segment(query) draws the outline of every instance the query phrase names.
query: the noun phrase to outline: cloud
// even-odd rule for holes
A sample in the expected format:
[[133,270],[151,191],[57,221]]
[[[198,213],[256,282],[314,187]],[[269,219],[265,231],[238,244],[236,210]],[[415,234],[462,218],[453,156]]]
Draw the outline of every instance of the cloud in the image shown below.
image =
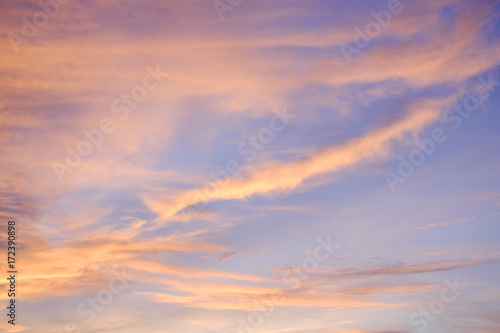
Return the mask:
[[469,217],[459,218],[451,221],[447,221],[436,223],[428,224],[428,225],[415,228],[417,230],[429,228],[440,227],[445,226],[456,223],[468,221],[472,220],[476,218],[476,216],[471,216]]
[[443,271],[449,271],[454,269],[467,267],[483,263],[483,261],[466,261],[464,262],[434,262],[421,264],[411,263],[403,263],[386,266],[381,266],[372,268],[358,269],[339,269],[325,270],[318,272],[319,276],[334,278],[363,278],[372,276],[391,275],[401,275],[418,274]]
[[229,259],[235,256],[247,253],[251,251],[252,250],[243,250],[245,251],[233,252],[229,252],[224,254],[220,257],[216,259],[217,263],[218,261],[219,263]]
[[486,201],[500,197],[500,192],[485,192],[481,193],[477,193],[473,195],[467,197],[468,199],[473,200],[479,200]]
[[[14,325],[9,324],[5,321],[2,321],[0,324],[0,328],[4,331],[2,332],[10,333],[21,332],[25,331],[29,329],[29,327],[23,326],[17,323]],[[3,314],[4,310],[1,311],[4,316],[6,314]]]
[[[329,184],[358,191],[361,185],[340,183],[364,168],[370,168],[397,155],[401,146],[410,145],[427,129],[441,120],[441,113],[470,90],[474,76],[489,71],[500,63],[500,47],[494,31],[499,14],[493,1],[424,0],[404,3],[406,7],[348,66],[338,47],[341,42],[352,42],[353,28],[371,21],[370,11],[383,9],[388,2],[295,1],[247,1],[232,12],[221,25],[210,1],[99,0],[67,3],[16,55],[6,37],[0,41],[2,60],[0,64],[0,217],[19,222],[23,299],[38,312],[35,317],[25,313],[26,322],[14,330],[60,331],[65,323],[60,313],[107,284],[113,270],[124,270],[130,280],[122,301],[113,304],[90,328],[102,332],[163,331],[167,321],[179,332],[234,331],[236,316],[255,311],[255,303],[266,303],[275,292],[283,295],[275,319],[263,332],[397,332],[397,326],[392,330],[362,327],[367,317],[384,314],[385,328],[402,318],[393,314],[415,303],[413,296],[433,291],[438,286],[429,274],[482,266],[499,252],[495,246],[458,245],[433,253],[442,261],[413,262],[402,247],[378,243],[372,251],[389,253],[392,263],[366,266],[353,255],[336,268],[322,267],[298,288],[288,289],[277,273],[294,253],[304,254],[309,245],[301,242],[313,233],[331,230],[342,235],[346,224],[368,226],[347,236],[360,242],[371,224],[352,223],[359,207],[367,207],[369,187],[360,190],[341,224],[327,212],[315,208],[316,195],[285,197]],[[270,109],[285,104],[297,117],[287,131],[238,176],[206,198],[211,202],[257,198],[259,215],[246,216],[247,206],[218,204],[211,209],[195,212],[188,223],[181,223],[180,210],[202,203],[207,171],[236,154],[239,141],[269,118]],[[66,147],[74,148],[85,137],[81,130],[94,129],[103,117],[111,117],[117,127],[59,184],[50,163],[66,161]],[[156,66],[172,74],[121,122],[111,108],[112,102],[142,82],[146,66]],[[0,32],[21,32],[24,16],[29,18],[40,8],[36,1],[0,3]],[[479,313],[494,302],[469,313],[481,323],[467,331],[494,333],[494,313]],[[245,262],[227,259],[252,251],[239,251],[229,244],[239,244],[239,249],[267,248],[266,256],[245,255]],[[470,217],[426,225],[416,229],[439,227],[474,219]],[[472,199],[489,200],[498,198],[498,192],[488,190]],[[299,224],[308,230],[292,241],[286,237],[297,232]],[[411,246],[420,240],[414,236],[401,240]],[[468,261],[454,261],[452,256],[472,256]],[[148,309],[149,322],[143,322],[141,309]],[[5,229],[0,242],[5,249]],[[373,219],[385,216],[377,210]],[[358,245],[351,252],[366,250]],[[0,330],[13,329],[3,323]]]
[[413,106],[411,112],[391,124],[369,132],[358,138],[354,138],[343,144],[333,145],[322,151],[312,153],[299,160],[287,163],[272,162],[262,170],[258,170],[252,173],[246,178],[237,178],[231,179],[229,184],[208,194],[201,189],[181,192],[169,201],[163,200],[147,195],[143,196],[144,203],[154,211],[159,214],[161,219],[168,219],[174,217],[181,209],[206,201],[237,199],[245,199],[256,194],[263,195],[290,191],[304,184],[306,180],[325,174],[336,172],[387,157],[391,151],[390,145],[393,141],[403,139],[406,134],[416,135],[426,127],[438,119],[441,111],[446,105],[446,101],[423,100]]

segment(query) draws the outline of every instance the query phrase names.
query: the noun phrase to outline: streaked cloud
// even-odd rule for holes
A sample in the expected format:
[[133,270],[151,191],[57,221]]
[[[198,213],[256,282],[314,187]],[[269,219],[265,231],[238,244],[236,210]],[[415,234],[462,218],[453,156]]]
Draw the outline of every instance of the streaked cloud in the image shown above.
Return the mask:
[[[492,82],[481,110],[462,117],[463,123],[393,194],[387,189],[381,176],[400,155],[407,156],[434,128],[447,126],[443,113],[466,96],[474,96],[483,78],[498,78],[500,9],[498,1],[446,0],[403,1],[404,9],[347,65],[339,44],[353,42],[356,27],[364,28],[376,12],[387,8],[387,1],[243,1],[220,22],[211,0],[170,1],[92,0],[61,3],[56,14],[15,52],[8,33],[22,34],[23,25],[42,9],[36,0],[0,3],[1,54],[0,71],[0,217],[17,221],[20,274],[19,325],[0,324],[1,332],[61,333],[68,322],[76,322],[82,330],[113,333],[178,331],[188,333],[237,331],[240,319],[274,309],[257,329],[267,333],[394,333],[409,332],[408,315],[442,289],[442,280],[458,278],[471,291],[436,319],[434,328],[442,332],[498,332],[494,298],[499,296],[497,222],[499,201],[498,154],[498,83]],[[52,163],[68,164],[68,152],[89,138],[84,134],[99,127],[101,119],[111,119],[115,128],[59,182]],[[125,273],[128,283],[90,323],[75,309],[107,287],[115,272]],[[264,148],[253,147],[257,155],[250,160],[238,146],[259,134],[276,114],[275,109],[295,116]],[[123,101],[143,82],[149,66],[170,74],[133,108]],[[315,240],[329,235],[343,246],[313,269],[302,267],[317,249]],[[212,179],[233,160],[243,168],[223,184]],[[298,286],[291,286],[282,274],[288,271],[303,275]],[[0,244],[6,248],[6,230],[0,232]],[[119,118],[125,107],[129,117]]]

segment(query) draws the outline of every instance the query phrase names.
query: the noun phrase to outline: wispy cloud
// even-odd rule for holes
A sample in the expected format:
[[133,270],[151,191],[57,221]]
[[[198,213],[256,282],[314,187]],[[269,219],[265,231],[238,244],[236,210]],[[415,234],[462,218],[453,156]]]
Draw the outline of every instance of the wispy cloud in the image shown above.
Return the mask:
[[218,262],[222,262],[236,256],[250,252],[252,250],[243,250],[245,251],[233,252],[229,252],[224,254],[215,260]]
[[[499,9],[497,0],[440,0],[402,1],[405,10],[391,19],[348,66],[338,46],[342,43],[353,43],[358,26],[363,34],[388,7],[388,1],[340,1],[260,0],[241,2],[221,24],[211,0],[169,1],[97,0],[61,2],[57,1],[0,2],[1,61],[0,66],[0,217],[18,221],[21,274],[19,325],[0,324],[0,331],[63,332],[66,322],[85,321],[74,308],[108,284],[112,269],[126,270],[130,282],[119,299],[84,328],[90,332],[164,332],[166,325],[177,332],[235,332],[238,318],[252,313],[276,291],[284,295],[271,319],[258,328],[266,333],[289,332],[390,333],[405,332],[406,308],[440,287],[440,276],[464,272],[476,294],[463,301],[464,317],[457,308],[441,318],[461,324],[446,333],[494,333],[498,322],[491,311],[500,286],[488,277],[498,275],[495,212],[499,204],[497,112],[471,112],[467,126],[443,144],[397,195],[388,193],[377,177],[386,163],[408,153],[431,131],[447,122],[443,115],[457,101],[476,96],[477,81],[500,66]],[[316,255],[310,241],[328,233],[347,245],[293,289],[281,279],[284,268],[307,273],[310,262],[296,263],[305,254]],[[259,154],[250,164],[238,149],[240,143],[258,134],[268,123],[273,109],[284,106],[296,118],[264,149],[253,147]],[[51,166],[52,161],[71,162],[72,151],[85,146],[88,133],[107,117],[117,126],[60,184]],[[240,173],[206,197],[211,204],[206,210],[193,209],[187,220],[179,213],[201,202],[197,195],[213,180],[208,172],[222,170],[230,160],[246,164]],[[140,96],[146,67],[157,65],[170,76],[139,103],[115,105],[114,101]],[[447,235],[414,232],[477,220],[486,205],[496,208],[484,214],[485,223],[464,223],[462,228],[446,228]],[[491,94],[483,109],[497,109],[498,82],[480,90]],[[42,25],[45,4],[59,4],[58,12]],[[17,53],[13,49],[9,33],[24,36]],[[0,244],[6,250],[6,229],[0,230]],[[126,105],[131,114],[124,121],[119,117]],[[35,38],[24,37],[29,30],[37,29]],[[141,309],[149,309],[146,322]]]
[[469,217],[459,218],[454,220],[441,222],[428,224],[428,225],[415,228],[417,230],[429,228],[440,227],[461,222],[464,222],[472,220],[476,218],[476,216],[471,216]]

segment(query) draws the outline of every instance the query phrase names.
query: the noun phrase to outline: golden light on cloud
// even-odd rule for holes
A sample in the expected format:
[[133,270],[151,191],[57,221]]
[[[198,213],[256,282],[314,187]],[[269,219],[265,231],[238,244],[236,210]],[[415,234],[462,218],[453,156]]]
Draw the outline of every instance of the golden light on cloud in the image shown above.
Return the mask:
[[0,215],[3,219],[0,240],[4,253],[0,299],[4,305],[0,332],[70,333],[95,332],[166,332],[366,333],[422,331],[495,333],[500,326],[494,311],[500,286],[493,277],[498,275],[499,124],[499,3],[487,0],[358,1],[354,3],[322,0],[310,2],[276,0],[104,1],[27,0],[0,4],[1,55],[0,70]]

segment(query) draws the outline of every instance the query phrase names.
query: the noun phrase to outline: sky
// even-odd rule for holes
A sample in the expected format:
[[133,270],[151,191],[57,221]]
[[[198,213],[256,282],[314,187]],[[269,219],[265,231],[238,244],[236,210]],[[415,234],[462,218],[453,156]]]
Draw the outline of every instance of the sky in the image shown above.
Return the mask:
[[492,0],[272,0],[40,0],[19,0],[0,3],[0,128],[0,244],[7,257],[7,221],[16,221],[16,318],[13,326],[6,308],[10,303],[7,258],[2,259],[0,332],[67,333],[207,332],[220,333],[497,333],[500,329],[500,148],[500,1]]

